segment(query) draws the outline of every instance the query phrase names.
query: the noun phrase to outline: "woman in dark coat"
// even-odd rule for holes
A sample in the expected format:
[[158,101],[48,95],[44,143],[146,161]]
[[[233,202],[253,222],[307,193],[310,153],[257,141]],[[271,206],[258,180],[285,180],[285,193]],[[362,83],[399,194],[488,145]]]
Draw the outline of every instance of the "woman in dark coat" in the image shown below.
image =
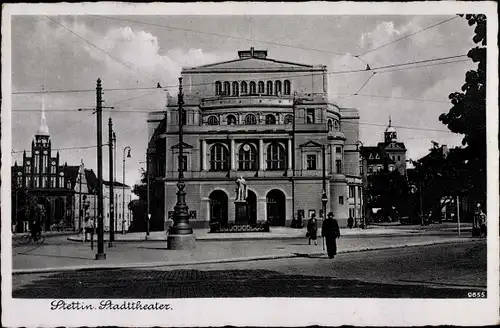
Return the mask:
[[332,212],[329,212],[327,218],[323,221],[322,228],[322,236],[325,240],[327,248],[328,257],[333,258],[337,253],[336,238],[340,237],[340,231],[338,223],[334,216]]
[[313,213],[308,221],[307,228],[307,234],[309,241],[309,245],[311,245],[311,240],[313,240],[315,245],[317,245],[317,232],[318,228],[317,225],[317,221],[315,217],[315,214]]

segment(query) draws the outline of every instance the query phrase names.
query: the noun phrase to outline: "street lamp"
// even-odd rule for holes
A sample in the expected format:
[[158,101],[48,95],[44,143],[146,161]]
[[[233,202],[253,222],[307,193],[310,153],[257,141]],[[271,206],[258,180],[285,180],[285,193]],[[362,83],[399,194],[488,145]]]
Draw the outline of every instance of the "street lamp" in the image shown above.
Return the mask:
[[183,169],[184,164],[183,155],[183,150],[184,146],[183,141],[183,129],[185,113],[183,107],[184,102],[182,88],[182,76],[179,80],[178,109],[178,123],[179,145],[178,165],[177,202],[174,208],[174,212],[173,219],[174,223],[169,232],[167,239],[167,244],[169,249],[191,249],[195,248],[195,240],[192,229],[189,223],[189,216],[188,207],[185,201],[185,194],[186,196]]
[[324,220],[326,217],[326,207],[328,200],[328,198],[326,192],[326,148],[324,144],[322,146],[322,169],[323,177],[322,182],[323,186],[322,199],[321,197],[322,202],[323,218]]
[[[361,215],[363,223],[363,230],[366,226],[366,216],[364,207],[365,205],[364,196],[365,198],[365,180],[364,167],[363,158],[361,154],[360,159],[361,163],[360,168],[360,174],[362,181],[362,195],[360,198],[360,203]],[[356,152],[361,153],[364,146],[362,142],[357,140],[356,145]],[[357,212],[355,209],[355,216],[357,216]],[[355,206],[356,208],[356,204],[355,202]]]
[[[123,150],[123,171],[122,190],[122,234],[124,234],[125,220],[125,169],[126,157],[131,159],[131,148],[130,146],[126,146]],[[127,155],[125,158],[125,154],[128,149],[128,151]]]

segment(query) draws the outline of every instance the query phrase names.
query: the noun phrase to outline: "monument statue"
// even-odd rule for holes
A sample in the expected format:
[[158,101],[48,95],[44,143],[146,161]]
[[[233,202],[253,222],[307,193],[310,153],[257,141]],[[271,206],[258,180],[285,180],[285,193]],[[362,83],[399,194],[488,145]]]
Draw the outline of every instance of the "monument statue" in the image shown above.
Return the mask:
[[240,178],[236,180],[237,187],[236,192],[236,201],[245,201],[247,197],[247,185],[245,180],[241,175]]

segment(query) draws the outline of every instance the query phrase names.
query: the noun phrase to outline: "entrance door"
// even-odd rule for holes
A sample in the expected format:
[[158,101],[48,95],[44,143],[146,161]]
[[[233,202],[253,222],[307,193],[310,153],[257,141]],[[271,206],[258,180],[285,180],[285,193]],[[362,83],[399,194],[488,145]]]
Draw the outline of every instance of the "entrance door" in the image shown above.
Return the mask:
[[226,227],[228,223],[228,198],[225,192],[217,190],[210,194],[209,198],[210,206],[210,223],[220,222],[221,226]]
[[270,226],[285,226],[285,220],[286,222],[285,214],[286,206],[285,201],[286,199],[284,194],[279,190],[271,190],[267,195],[266,199],[267,205],[267,220]]
[[248,190],[247,201],[248,225],[249,224],[251,225],[256,224],[257,220],[257,198],[254,192],[250,190]]

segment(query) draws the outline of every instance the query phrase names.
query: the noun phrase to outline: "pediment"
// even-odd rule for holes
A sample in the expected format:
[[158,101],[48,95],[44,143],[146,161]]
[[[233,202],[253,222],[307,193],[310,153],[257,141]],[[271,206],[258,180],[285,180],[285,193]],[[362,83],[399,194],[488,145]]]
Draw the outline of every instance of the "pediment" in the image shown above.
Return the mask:
[[309,141],[305,143],[299,146],[302,147],[312,147],[316,148],[318,147],[322,147],[322,144],[318,143],[314,141]]
[[237,59],[235,60],[217,63],[191,68],[187,68],[183,71],[199,71],[222,70],[233,70],[258,70],[275,69],[298,68],[311,68],[314,66],[302,64],[261,58],[245,58],[243,59]]
[[[194,147],[184,142],[183,143],[183,148],[192,148]],[[178,149],[180,145],[178,142],[176,145],[175,143],[175,145],[170,148],[172,149]]]

